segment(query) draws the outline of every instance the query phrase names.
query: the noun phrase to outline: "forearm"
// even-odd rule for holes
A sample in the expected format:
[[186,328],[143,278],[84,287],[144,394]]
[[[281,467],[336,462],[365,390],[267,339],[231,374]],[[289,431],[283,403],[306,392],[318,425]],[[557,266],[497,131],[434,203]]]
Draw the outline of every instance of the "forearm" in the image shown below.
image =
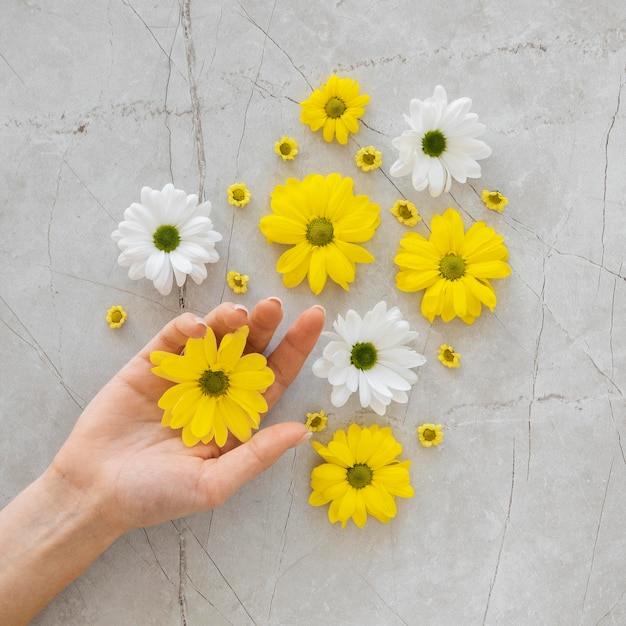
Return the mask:
[[80,494],[53,470],[49,469],[0,512],[0,623],[13,626],[27,623],[57,594],[87,568],[117,538],[117,533],[108,528],[105,519],[100,515],[96,504],[91,497]]

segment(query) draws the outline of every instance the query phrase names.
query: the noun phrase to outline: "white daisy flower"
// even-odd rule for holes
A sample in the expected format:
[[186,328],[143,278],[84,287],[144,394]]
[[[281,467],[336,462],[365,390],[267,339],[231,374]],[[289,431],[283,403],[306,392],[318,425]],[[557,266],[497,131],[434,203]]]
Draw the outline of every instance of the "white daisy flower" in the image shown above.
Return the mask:
[[351,394],[358,390],[362,408],[371,407],[378,415],[384,415],[387,407],[391,402],[406,403],[408,399],[407,391],[417,380],[417,374],[410,369],[426,363],[426,358],[405,344],[417,338],[418,333],[410,330],[408,322],[402,319],[399,309],[395,306],[388,311],[386,302],[381,301],[362,318],[355,310],[349,310],[344,320],[340,315],[333,325],[336,332],[324,333],[332,339],[324,349],[323,354],[313,365],[313,373],[320,378],[327,378],[332,386],[331,402],[336,407],[344,406]]
[[141,203],[134,203],[124,211],[124,220],[111,235],[121,250],[118,260],[120,266],[129,266],[129,277],[134,280],[145,277],[153,281],[154,285],[162,295],[169,295],[174,279],[179,287],[183,286],[188,275],[199,285],[207,276],[206,263],[216,263],[219,257],[214,244],[222,239],[222,235],[213,229],[213,224],[209,216],[212,204],[208,201],[198,205],[198,197],[177,189],[171,184],[166,184],[161,191],[146,187],[141,188]]
[[396,178],[412,173],[412,185],[418,191],[423,191],[428,185],[431,196],[437,197],[444,191],[450,191],[452,178],[463,184],[467,178],[479,178],[482,170],[476,160],[488,157],[492,152],[489,146],[476,138],[484,132],[485,126],[477,122],[479,116],[469,112],[472,102],[466,97],[455,100],[448,104],[446,90],[441,86],[437,86],[432,97],[425,100],[411,99],[410,104],[410,116],[403,115],[411,130],[403,131],[401,136],[392,140],[392,145],[399,150],[399,157],[391,167],[390,174]]

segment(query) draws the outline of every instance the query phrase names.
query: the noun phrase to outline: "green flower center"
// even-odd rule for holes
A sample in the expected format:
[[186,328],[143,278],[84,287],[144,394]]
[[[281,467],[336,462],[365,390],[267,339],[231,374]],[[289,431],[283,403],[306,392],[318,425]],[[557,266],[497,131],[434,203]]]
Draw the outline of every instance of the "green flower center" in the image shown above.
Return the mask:
[[118,310],[116,310],[112,312],[110,316],[113,323],[119,323],[122,319],[122,313]]
[[198,381],[200,387],[203,394],[206,395],[215,397],[223,395],[226,393],[230,385],[229,377],[223,371],[219,370],[214,371],[208,368],[202,375]]
[[333,240],[334,230],[332,222],[325,218],[320,217],[312,220],[307,226],[306,233],[306,237],[311,244],[317,246],[324,246],[328,244]]
[[368,165],[372,165],[375,161],[376,155],[369,152],[365,153],[362,157],[363,162]]
[[424,429],[423,433],[422,434],[423,438],[427,441],[432,441],[436,439],[436,431],[435,431],[431,429]]
[[438,130],[433,130],[426,133],[422,139],[422,149],[425,154],[431,157],[438,157],[446,150],[446,139],[442,132]]
[[343,100],[337,97],[331,97],[327,102],[325,106],[325,110],[327,117],[335,119],[341,117],[345,111],[347,107]]
[[409,207],[406,203],[405,203],[398,205],[398,213],[401,218],[406,219],[410,219],[414,216],[413,215]]
[[347,481],[354,489],[361,489],[371,484],[373,477],[373,470],[367,465],[362,463],[358,463],[347,469]]
[[171,252],[177,248],[181,241],[178,229],[172,225],[162,225],[158,227],[153,236],[153,241],[156,248],[167,253]]
[[465,275],[466,264],[463,258],[455,254],[451,253],[443,257],[440,262],[439,269],[440,273],[445,279],[453,281],[458,279]]
[[292,150],[291,146],[289,143],[285,142],[280,144],[279,149],[279,150],[281,154],[286,156],[290,154]]
[[243,201],[245,198],[245,192],[242,188],[238,188],[232,191],[232,196],[235,201]]
[[368,342],[363,343],[355,343],[352,349],[350,359],[351,364],[358,369],[363,370],[369,370],[377,363],[377,351],[374,345]]
[[310,428],[314,429],[319,427],[320,425],[322,420],[321,416],[317,415],[317,416],[313,418],[310,422]]

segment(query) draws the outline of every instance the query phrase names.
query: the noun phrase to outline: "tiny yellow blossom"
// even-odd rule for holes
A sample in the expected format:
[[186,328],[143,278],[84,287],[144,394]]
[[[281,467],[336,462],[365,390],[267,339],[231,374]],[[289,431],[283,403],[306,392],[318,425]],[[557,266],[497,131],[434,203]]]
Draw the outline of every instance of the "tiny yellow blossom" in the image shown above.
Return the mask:
[[328,418],[323,410],[316,413],[307,413],[306,427],[312,432],[316,432],[324,430],[326,426]]
[[279,141],[275,142],[274,149],[277,154],[285,161],[289,160],[293,160],[298,153],[298,144],[296,140],[292,138],[283,135]]
[[116,329],[121,327],[125,322],[128,316],[126,312],[122,306],[117,305],[111,307],[107,312],[106,321],[109,325],[111,329]]
[[234,292],[238,294],[242,294],[247,293],[247,284],[249,280],[249,276],[241,274],[235,271],[229,271],[227,275],[227,281],[228,285]]
[[382,164],[382,154],[372,146],[367,146],[369,147],[362,148],[358,151],[355,157],[356,165],[366,172],[379,168]]
[[484,203],[488,209],[494,210],[498,212],[502,212],[508,203],[508,199],[502,195],[499,191],[495,190],[493,191],[487,190],[483,190],[481,196]]
[[251,198],[251,194],[244,183],[235,183],[229,187],[227,191],[228,195],[228,203],[238,207],[242,207],[248,204]]
[[437,446],[443,441],[443,432],[441,423],[437,425],[429,423],[425,423],[418,427],[418,436],[420,444],[425,447]]
[[449,368],[459,368],[461,355],[458,353],[454,352],[453,347],[445,344],[442,344],[439,349],[438,354],[438,360],[445,366]]
[[396,217],[399,222],[404,224],[407,226],[413,226],[422,220],[414,204],[405,200],[398,200],[389,211]]

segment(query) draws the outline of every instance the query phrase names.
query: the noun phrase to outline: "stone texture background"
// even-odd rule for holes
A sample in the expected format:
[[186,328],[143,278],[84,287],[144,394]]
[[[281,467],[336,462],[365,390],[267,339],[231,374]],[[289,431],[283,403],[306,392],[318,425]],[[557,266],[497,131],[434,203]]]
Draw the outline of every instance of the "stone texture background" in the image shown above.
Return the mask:
[[[328,323],[351,307],[363,313],[381,299],[398,306],[420,335],[416,348],[428,357],[407,405],[393,405],[385,418],[412,461],[413,500],[400,500],[398,516],[387,526],[371,520],[364,529],[331,527],[324,509],[308,506],[309,474],[318,460],[310,446],[293,451],[218,510],[125,535],[35,620],[37,625],[177,625],[622,624],[626,622],[626,456],[621,438],[626,434],[626,270],[623,266],[626,229],[626,8],[622,0],[518,2],[471,0],[467,2],[342,0],[136,1],[10,0],[0,22],[0,139],[2,147],[0,178],[0,372],[0,504],[5,504],[47,466],[87,402],[115,371],[182,307],[200,314],[232,297],[248,306],[272,294],[284,299],[286,328],[301,310],[317,302],[327,307]],[[304,285],[287,291],[273,267],[284,247],[267,245],[256,224],[268,212],[270,191],[289,177],[336,171],[354,177],[356,189],[382,206],[382,224],[368,247],[378,262],[360,268],[349,293],[332,284],[317,298]],[[469,326],[459,321],[429,324],[419,313],[419,295],[399,293],[393,285],[395,250],[405,230],[387,211],[400,196],[415,202],[426,221],[451,205],[462,212],[466,225],[482,219],[506,237],[513,274],[496,284],[498,307]],[[129,281],[110,235],[143,185],[159,188],[168,182],[212,201],[214,223],[224,237],[206,283],[162,298],[149,281]],[[390,140],[402,132],[410,98],[428,98],[437,83],[445,86],[450,98],[470,96],[494,155],[482,162],[483,176],[436,199],[413,190],[408,179],[390,179],[387,172],[396,155]],[[371,98],[359,133],[345,146],[327,143],[299,122],[299,103],[334,72],[357,79]],[[331,428],[317,438],[326,442],[335,428],[380,421],[353,401],[339,410],[329,405],[330,386],[309,372],[326,341],[321,341],[292,389],[267,420],[303,419],[307,411],[327,409]],[[437,450],[419,447],[415,427],[426,420],[444,423],[446,440]],[[364,174],[353,164],[357,148],[372,144],[383,152],[383,169]],[[226,203],[226,188],[234,181],[245,181],[254,195],[248,208],[234,209]],[[503,215],[485,210],[479,196],[483,187],[501,189],[511,200]],[[272,146],[284,132],[299,140],[301,153],[293,163],[282,163]],[[461,370],[444,370],[435,357],[441,342],[450,343],[463,354]],[[229,268],[250,274],[250,293],[235,298],[224,284]],[[123,303],[131,318],[115,333],[103,322],[108,306]]]

